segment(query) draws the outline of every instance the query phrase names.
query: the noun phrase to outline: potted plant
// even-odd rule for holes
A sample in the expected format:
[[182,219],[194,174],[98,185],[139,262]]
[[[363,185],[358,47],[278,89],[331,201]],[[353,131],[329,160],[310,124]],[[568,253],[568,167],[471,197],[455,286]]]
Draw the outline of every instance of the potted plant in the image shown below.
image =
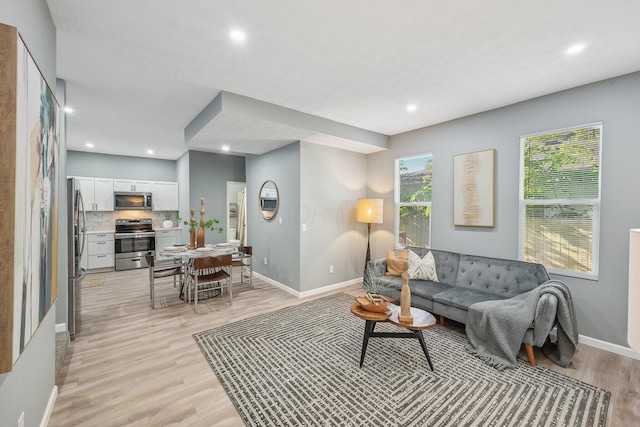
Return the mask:
[[174,226],[173,219],[173,214],[171,213],[166,213],[165,216],[165,221],[163,221],[163,227],[166,228],[170,228]]
[[377,312],[385,312],[389,310],[385,304],[392,299],[380,294],[380,293],[388,288],[387,284],[379,280],[371,270],[366,270],[363,282],[363,288],[366,292],[364,297],[360,297],[357,299],[360,304],[365,310]]

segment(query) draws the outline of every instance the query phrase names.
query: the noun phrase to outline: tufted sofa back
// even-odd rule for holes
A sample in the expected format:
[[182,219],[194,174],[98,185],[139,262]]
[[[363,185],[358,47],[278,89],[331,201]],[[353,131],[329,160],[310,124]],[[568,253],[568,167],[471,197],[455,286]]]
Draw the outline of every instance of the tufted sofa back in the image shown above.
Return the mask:
[[550,279],[543,265],[528,262],[468,255],[461,255],[455,286],[460,287],[465,287],[505,297],[512,297],[531,290]]

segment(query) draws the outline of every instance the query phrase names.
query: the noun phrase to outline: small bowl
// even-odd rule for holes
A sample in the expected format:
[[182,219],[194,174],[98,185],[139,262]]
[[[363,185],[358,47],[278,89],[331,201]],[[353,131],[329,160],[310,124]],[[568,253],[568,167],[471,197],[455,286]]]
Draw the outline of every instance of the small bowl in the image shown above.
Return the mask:
[[380,302],[374,304],[372,301],[365,297],[357,297],[356,300],[361,306],[364,310],[372,312],[383,313],[390,311],[387,306],[387,302]]

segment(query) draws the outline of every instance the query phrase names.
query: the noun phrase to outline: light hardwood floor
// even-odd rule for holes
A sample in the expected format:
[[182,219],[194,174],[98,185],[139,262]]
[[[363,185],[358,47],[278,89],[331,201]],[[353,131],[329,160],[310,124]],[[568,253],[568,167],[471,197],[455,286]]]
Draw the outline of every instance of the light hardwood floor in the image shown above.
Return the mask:
[[[127,425],[150,426],[242,426],[243,422],[192,338],[192,334],[227,323],[297,304],[318,297],[299,299],[260,280],[254,280],[254,290],[247,285],[234,285],[233,307],[227,304],[227,298],[214,298],[199,304],[199,312],[194,314],[193,307],[182,302],[171,284],[159,286],[156,292],[156,309],[150,309],[146,270],[107,273],[103,285],[82,288],[81,327],[70,347],[62,369],[56,380],[60,391],[48,426],[122,426]],[[580,344],[572,369],[565,369],[553,364],[537,349],[536,356],[540,365],[612,391],[607,426],[640,425],[640,362]],[[337,292],[362,295],[360,287],[355,285]],[[451,329],[460,333],[460,325],[452,324]],[[360,355],[354,355],[355,364]],[[438,355],[433,355],[436,365]]]

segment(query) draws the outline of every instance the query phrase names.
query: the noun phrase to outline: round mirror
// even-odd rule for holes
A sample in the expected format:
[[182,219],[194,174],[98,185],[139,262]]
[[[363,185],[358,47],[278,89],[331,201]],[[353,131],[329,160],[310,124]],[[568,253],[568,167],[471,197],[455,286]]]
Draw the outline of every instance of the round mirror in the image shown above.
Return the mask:
[[279,195],[278,190],[276,185],[273,181],[269,180],[270,181],[265,181],[261,187],[259,194],[259,205],[263,218],[267,220],[271,220],[276,214],[278,210],[279,204]]

